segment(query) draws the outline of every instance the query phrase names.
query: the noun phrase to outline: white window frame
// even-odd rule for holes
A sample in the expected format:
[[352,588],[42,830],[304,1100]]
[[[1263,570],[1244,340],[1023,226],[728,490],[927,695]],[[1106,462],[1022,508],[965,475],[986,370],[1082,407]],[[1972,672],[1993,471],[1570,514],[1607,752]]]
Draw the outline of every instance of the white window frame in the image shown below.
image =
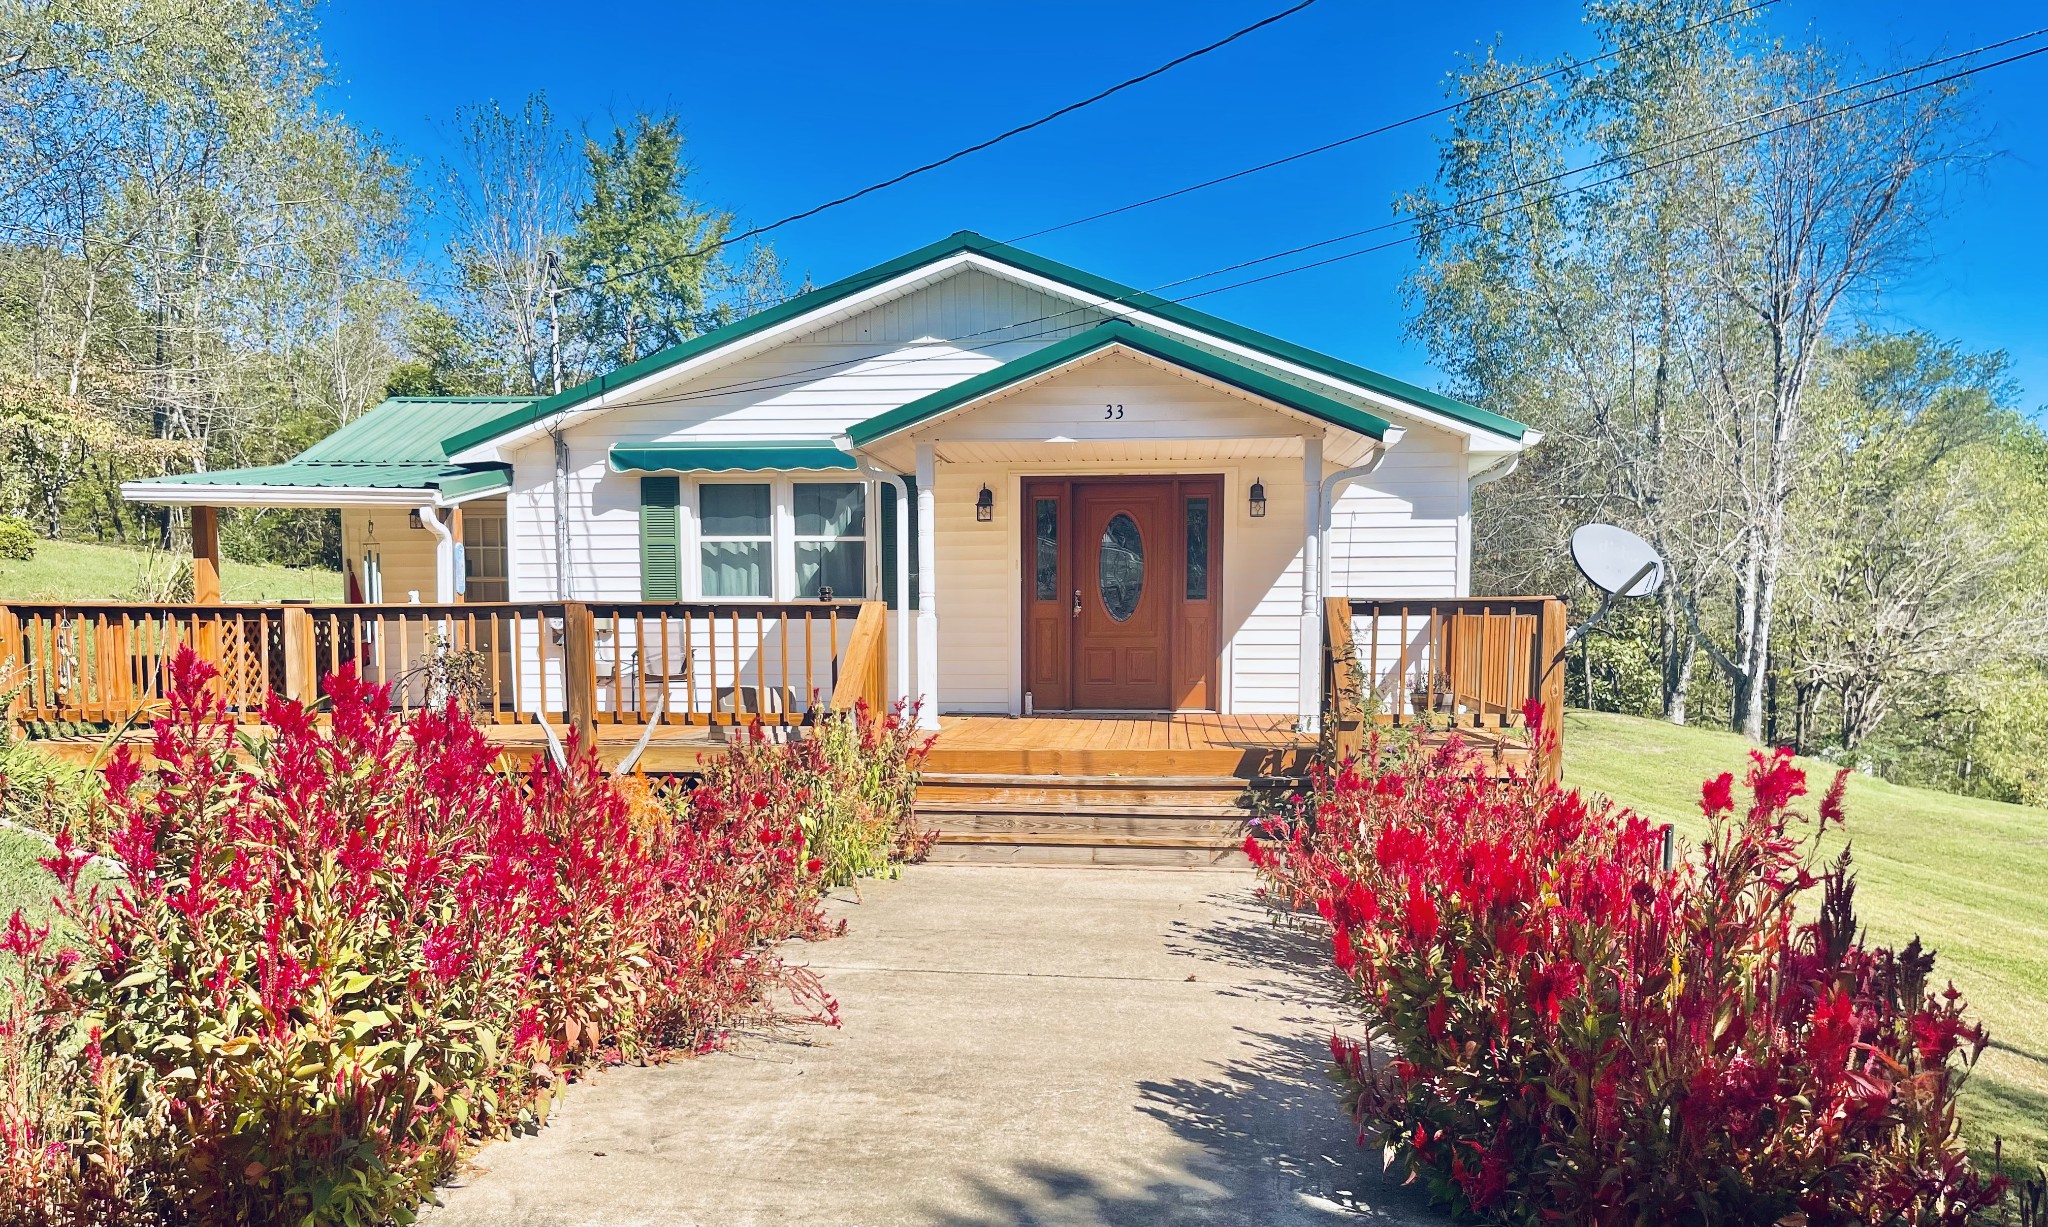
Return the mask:
[[[692,535],[693,585],[700,600],[722,601],[777,600],[782,585],[779,564],[781,552],[778,529],[778,508],[780,501],[775,481],[738,477],[729,479],[707,480],[692,483],[693,531]],[[756,594],[706,596],[703,591],[704,569],[703,545],[726,543],[766,543],[769,549],[768,592]],[[769,532],[764,535],[711,534],[703,531],[704,515],[702,507],[703,490],[708,487],[766,487],[769,495]]]
[[[685,574],[684,592],[697,601],[764,600],[787,602],[816,596],[796,592],[796,544],[794,490],[797,484],[855,484],[864,490],[864,532],[858,537],[804,537],[804,541],[858,540],[864,543],[864,592],[835,592],[835,599],[854,600],[879,599],[880,531],[878,484],[874,480],[836,470],[816,470],[784,474],[724,475],[695,478],[683,474],[690,491],[682,500],[684,513],[681,536],[693,562]],[[703,590],[703,544],[725,541],[759,541],[765,538],[707,534],[703,531],[702,490],[709,486],[753,486],[768,485],[770,500],[771,595],[760,597],[707,597]]]
[[[796,582],[797,566],[797,546],[807,544],[858,542],[863,545],[863,565],[861,569],[864,586],[872,569],[869,560],[874,551],[872,523],[874,483],[855,477],[798,476],[789,479],[790,496],[787,504],[790,524],[789,575],[788,590],[795,600],[816,598],[815,591],[798,591]],[[794,506],[794,490],[800,485],[856,486],[862,491],[862,531],[854,535],[805,535],[797,533]],[[843,593],[835,589],[834,598],[867,599],[867,592]]]

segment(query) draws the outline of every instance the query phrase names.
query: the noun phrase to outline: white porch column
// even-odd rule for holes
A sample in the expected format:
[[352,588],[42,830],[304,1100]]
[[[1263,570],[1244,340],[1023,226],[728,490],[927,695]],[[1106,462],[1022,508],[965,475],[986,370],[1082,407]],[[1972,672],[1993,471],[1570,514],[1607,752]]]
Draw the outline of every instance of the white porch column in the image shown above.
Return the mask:
[[939,728],[938,645],[938,619],[936,595],[936,553],[937,521],[935,487],[935,453],[933,443],[921,442],[916,445],[919,577],[916,626],[918,691],[922,701],[919,720],[919,728],[934,730]]
[[1304,529],[1302,553],[1302,605],[1300,623],[1300,672],[1297,728],[1304,733],[1319,733],[1322,659],[1320,604],[1321,598],[1320,554],[1323,464],[1321,435],[1304,438]]

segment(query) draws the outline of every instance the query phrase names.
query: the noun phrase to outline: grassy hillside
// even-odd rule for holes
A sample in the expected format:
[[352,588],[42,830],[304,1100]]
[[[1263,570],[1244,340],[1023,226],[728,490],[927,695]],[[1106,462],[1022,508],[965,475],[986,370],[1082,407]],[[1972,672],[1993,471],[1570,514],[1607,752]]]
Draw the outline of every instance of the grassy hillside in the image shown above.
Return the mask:
[[[34,559],[25,562],[0,560],[0,599],[35,600],[131,600],[148,554],[123,547],[64,541],[42,541]],[[246,564],[223,561],[223,597],[231,601],[298,599],[333,602],[342,598],[342,584],[338,572]]]
[[[1993,1134],[2005,1137],[2008,1155],[2048,1163],[2048,811],[1898,786],[1857,775],[1847,790],[1848,829],[1858,878],[1857,904],[1873,940],[1896,945],[1916,934],[1939,955],[1935,974],[1953,979],[1993,1037],[1965,1093],[1966,1127],[1974,1147],[1987,1150]],[[1650,818],[1677,822],[1684,834],[1695,835],[1704,827],[1698,808],[1700,782],[1727,769],[1740,775],[1749,744],[1732,734],[1599,713],[1572,712],[1565,722],[1566,780],[1574,786],[1607,794]],[[1815,800],[1832,777],[1830,764],[1806,761]]]

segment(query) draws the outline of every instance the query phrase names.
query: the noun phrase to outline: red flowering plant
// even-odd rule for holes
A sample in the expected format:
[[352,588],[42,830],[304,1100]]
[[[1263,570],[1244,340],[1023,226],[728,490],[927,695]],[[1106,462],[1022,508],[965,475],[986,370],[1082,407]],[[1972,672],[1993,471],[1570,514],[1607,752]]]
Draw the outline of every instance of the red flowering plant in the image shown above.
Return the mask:
[[1731,774],[1707,783],[1701,801],[1709,832],[1695,854],[1663,868],[1660,831],[1630,812],[1517,772],[1496,780],[1485,760],[1455,742],[1435,749],[1367,754],[1318,775],[1302,809],[1245,845],[1278,901],[1315,909],[1331,925],[1333,960],[1362,995],[1369,1023],[1366,1039],[1332,1038],[1334,1066],[1363,1141],[1379,1142],[1457,1212],[1495,1223],[1964,1223],[1999,1199],[2003,1182],[1976,1173],[1957,1137],[1956,1094],[1987,1038],[1965,1015],[1956,990],[1931,991],[1932,957],[1915,942],[1898,951],[1866,946],[1856,930],[1848,849],[1825,862],[1820,837],[1843,823],[1841,776],[1810,818],[1792,808],[1807,786],[1787,751],[1756,752],[1744,778],[1749,804],[1739,808]]
[[185,1221],[359,1223],[406,1217],[472,1141],[541,1121],[563,1080],[595,1062],[709,1047],[736,1023],[788,1009],[828,1022],[837,1010],[810,977],[775,954],[780,939],[820,932],[822,878],[805,850],[801,794],[705,786],[670,804],[603,775],[588,752],[516,776],[457,706],[398,720],[386,691],[344,672],[327,680],[328,720],[285,702],[265,712],[270,736],[239,741],[220,707],[210,667],[187,651],[174,662],[170,716],[156,725],[151,769],[121,751],[107,767],[102,811],[89,823],[125,876],[96,884],[68,833],[48,861],[68,944],[14,916],[0,947],[0,1223]]

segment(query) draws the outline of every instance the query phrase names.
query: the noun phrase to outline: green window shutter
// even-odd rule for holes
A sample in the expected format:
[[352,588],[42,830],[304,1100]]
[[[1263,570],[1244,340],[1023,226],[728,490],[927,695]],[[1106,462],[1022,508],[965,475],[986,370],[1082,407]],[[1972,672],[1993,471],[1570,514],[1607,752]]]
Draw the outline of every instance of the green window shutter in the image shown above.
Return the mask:
[[642,600],[649,601],[680,601],[680,477],[657,475],[642,477],[640,481],[640,528],[642,575]]
[[[882,493],[879,522],[883,597],[889,609],[901,608],[896,588],[897,565],[896,504],[900,494],[894,482],[880,482]],[[919,582],[919,530],[916,499],[918,483],[913,475],[903,475],[912,496],[909,511],[909,607],[916,610]]]

